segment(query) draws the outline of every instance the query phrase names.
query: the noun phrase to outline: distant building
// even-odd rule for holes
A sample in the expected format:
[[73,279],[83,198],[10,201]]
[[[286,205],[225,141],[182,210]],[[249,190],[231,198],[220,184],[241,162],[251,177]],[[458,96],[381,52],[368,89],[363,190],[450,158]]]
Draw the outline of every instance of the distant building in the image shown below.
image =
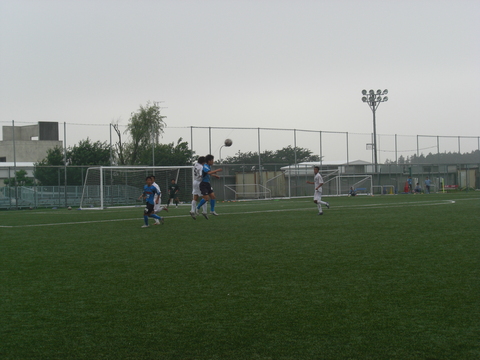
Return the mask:
[[0,143],[0,164],[3,162],[14,162],[14,138],[15,140],[15,157],[16,162],[38,162],[45,158],[47,154],[47,150],[56,147],[63,147],[63,142],[59,140],[59,133],[58,122],[39,122],[35,125],[19,126],[3,126],[3,139]]

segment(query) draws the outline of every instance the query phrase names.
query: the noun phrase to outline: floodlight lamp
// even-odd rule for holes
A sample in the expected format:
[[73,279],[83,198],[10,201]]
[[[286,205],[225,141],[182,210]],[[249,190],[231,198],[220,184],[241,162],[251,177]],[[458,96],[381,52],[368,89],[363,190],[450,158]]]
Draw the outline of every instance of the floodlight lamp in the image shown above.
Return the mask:
[[388,101],[388,97],[386,95],[383,99],[384,103],[386,101]]
[[369,90],[369,94],[372,95],[374,94],[374,90]]
[[388,90],[386,88],[383,92],[383,95],[387,95],[388,94]]
[[377,95],[381,95],[381,93],[382,93],[380,89],[377,90]]
[[362,89],[362,95],[366,95],[367,93],[368,92],[364,89],[363,91]]
[[362,99],[363,102],[366,102],[367,101],[367,97],[363,96]]
[[382,100],[381,96],[377,96],[376,100],[377,102],[381,102]]

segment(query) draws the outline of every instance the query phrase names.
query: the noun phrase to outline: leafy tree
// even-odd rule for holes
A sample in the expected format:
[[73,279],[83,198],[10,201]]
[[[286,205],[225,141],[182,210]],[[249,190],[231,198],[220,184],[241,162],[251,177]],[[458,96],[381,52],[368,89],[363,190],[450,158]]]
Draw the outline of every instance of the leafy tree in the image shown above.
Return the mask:
[[[166,125],[164,121],[165,116],[160,115],[160,107],[158,102],[147,102],[146,106],[141,105],[138,111],[131,114],[126,132],[128,132],[131,138],[131,143],[122,143],[120,135],[117,146],[117,154],[120,164],[138,165],[142,164],[142,155],[147,151],[152,149],[152,144],[157,144],[160,137],[163,133]],[[116,131],[118,136],[120,133],[117,125]]]
[[70,165],[97,165],[106,166],[110,165],[110,146],[106,142],[102,142],[98,141],[94,143],[88,138],[86,140],[82,140],[67,151],[67,157],[69,160]]
[[[317,155],[313,155],[311,150],[305,148],[293,147],[290,145],[279,150],[273,151],[268,150],[260,153],[262,164],[294,164],[296,159],[297,163],[311,161],[319,161],[320,157]],[[227,164],[254,164],[258,163],[258,152],[248,152],[242,153],[240,150],[235,156],[226,158],[223,162]]]
[[[87,166],[100,165],[106,166],[110,165],[110,146],[105,142],[97,141],[93,142],[88,138],[85,140],[81,140],[78,144],[68,148],[66,152],[67,162],[67,185],[81,185],[85,171],[79,166]],[[64,185],[65,179],[64,156],[63,149],[59,147],[47,150],[47,156],[36,165],[34,174],[37,179],[42,185],[51,186]]]
[[194,160],[194,152],[190,150],[187,142],[181,141],[184,139],[179,138],[176,144],[172,143],[166,144],[159,144],[155,145],[154,154],[155,164],[153,164],[152,148],[148,149],[148,148],[141,153],[139,160],[140,164],[162,166],[178,166],[191,165]]
[[52,186],[59,185],[59,177],[61,181],[62,186],[64,182],[64,175],[62,178],[59,174],[59,166],[64,166],[64,158],[63,149],[57,146],[47,151],[47,156],[39,162],[35,164],[34,175],[38,182],[43,185]]
[[15,172],[15,177],[10,179],[4,179],[4,184],[7,185],[13,186],[17,185],[22,186],[33,186],[34,184],[34,180],[33,178],[29,178],[27,177],[27,173],[24,169]]
[[[401,155],[398,159],[398,164],[465,164],[476,164],[480,163],[480,150],[476,150],[469,153],[448,152],[431,154],[431,152],[427,155],[422,154],[418,155],[414,154],[405,158]],[[388,164],[394,164],[396,161],[391,161],[387,159],[385,163]]]

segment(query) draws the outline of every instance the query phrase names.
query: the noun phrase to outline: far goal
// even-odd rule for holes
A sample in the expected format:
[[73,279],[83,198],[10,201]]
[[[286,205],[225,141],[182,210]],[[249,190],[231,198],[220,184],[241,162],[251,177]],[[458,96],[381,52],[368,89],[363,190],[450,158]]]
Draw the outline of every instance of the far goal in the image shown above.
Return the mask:
[[175,179],[180,188],[178,196],[182,202],[190,202],[192,194],[193,166],[136,167],[120,166],[101,166],[88,168],[85,180],[83,187],[80,205],[80,209],[103,209],[109,207],[142,206],[144,201],[138,198],[143,192],[146,177],[154,174],[156,183],[159,185],[162,193],[162,203],[166,204],[168,197],[168,188],[171,183],[171,179]]

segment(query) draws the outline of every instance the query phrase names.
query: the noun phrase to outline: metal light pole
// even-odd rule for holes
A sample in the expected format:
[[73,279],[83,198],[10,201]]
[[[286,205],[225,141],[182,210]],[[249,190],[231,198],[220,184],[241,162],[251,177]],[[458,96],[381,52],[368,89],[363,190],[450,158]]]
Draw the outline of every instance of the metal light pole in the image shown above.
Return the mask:
[[375,90],[369,90],[367,94],[367,90],[362,90],[362,101],[368,104],[372,111],[373,115],[373,139],[374,155],[375,173],[377,173],[378,169],[377,147],[376,124],[376,110],[381,102],[389,101],[387,96],[388,92],[386,88],[383,92],[379,89],[375,94]]

